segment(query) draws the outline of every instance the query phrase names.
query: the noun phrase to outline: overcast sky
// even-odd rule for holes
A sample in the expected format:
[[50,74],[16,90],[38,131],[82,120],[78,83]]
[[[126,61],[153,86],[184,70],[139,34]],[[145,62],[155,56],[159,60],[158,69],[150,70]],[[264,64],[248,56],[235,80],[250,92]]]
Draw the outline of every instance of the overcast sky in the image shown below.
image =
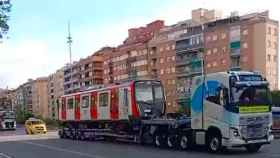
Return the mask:
[[11,12],[10,29],[8,34],[9,38],[0,43],[0,87],[5,88],[9,85],[9,88],[14,88],[27,81],[28,78],[35,78],[48,75],[60,68],[69,61],[69,58],[66,41],[67,31],[67,21],[71,20],[71,30],[73,38],[73,57],[75,60],[86,57],[103,46],[115,46],[121,43],[127,36],[127,29],[144,25],[158,19],[165,20],[167,25],[176,23],[176,22],[191,18],[191,10],[198,8],[217,9],[223,11],[224,15],[229,15],[231,11],[238,11],[242,14],[257,11],[269,10],[271,18],[278,20],[280,19],[280,13],[279,4],[274,0],[137,0],[85,0],[81,1],[73,0],[12,0],[13,7]]

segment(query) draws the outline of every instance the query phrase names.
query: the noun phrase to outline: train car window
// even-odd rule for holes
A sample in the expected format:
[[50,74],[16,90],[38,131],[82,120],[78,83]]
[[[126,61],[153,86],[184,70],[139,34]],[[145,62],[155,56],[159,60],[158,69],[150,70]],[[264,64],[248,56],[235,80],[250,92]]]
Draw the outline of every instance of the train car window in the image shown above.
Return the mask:
[[104,107],[108,106],[108,99],[109,95],[106,91],[105,93],[100,93],[99,96],[99,105],[100,107]]
[[82,99],[82,106],[81,104],[82,108],[88,108],[89,106],[89,96],[83,96]]
[[73,109],[74,107],[74,102],[73,98],[69,98],[67,101],[67,109]]
[[125,87],[124,92],[124,96],[123,94],[124,98],[123,97],[124,100],[124,106],[127,107],[128,107],[128,91]]

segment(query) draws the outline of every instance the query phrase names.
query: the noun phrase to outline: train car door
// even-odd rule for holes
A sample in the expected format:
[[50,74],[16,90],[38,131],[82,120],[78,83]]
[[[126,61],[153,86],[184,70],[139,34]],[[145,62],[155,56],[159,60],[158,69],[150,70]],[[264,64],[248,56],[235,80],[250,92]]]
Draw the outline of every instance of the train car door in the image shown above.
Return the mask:
[[91,99],[90,106],[91,104],[90,111],[91,119],[93,120],[97,120],[97,102],[98,104],[97,99],[97,92],[92,92],[91,95]]
[[112,120],[116,120],[119,119],[119,107],[118,109],[119,104],[118,99],[119,101],[119,92],[118,88],[114,88],[112,89],[111,90],[111,95],[110,110],[110,115]]
[[66,112],[67,110],[66,115],[66,120],[74,120],[74,111],[75,113],[74,106],[74,97],[72,96],[68,97],[67,96],[66,101],[67,108]]
[[75,95],[75,105],[74,103],[75,111],[75,120],[78,121],[79,121],[81,116],[80,109],[81,105],[80,107],[80,95],[78,94],[79,95]]
[[128,119],[129,111],[130,97],[129,99],[128,89],[126,88],[120,88],[119,91],[119,119],[123,120]]
[[101,120],[110,120],[110,91],[103,91],[98,93],[98,107],[97,112],[98,110],[98,119]]
[[89,94],[83,94],[85,95],[81,95],[81,120],[91,120],[90,109],[90,99],[91,101],[90,96]]

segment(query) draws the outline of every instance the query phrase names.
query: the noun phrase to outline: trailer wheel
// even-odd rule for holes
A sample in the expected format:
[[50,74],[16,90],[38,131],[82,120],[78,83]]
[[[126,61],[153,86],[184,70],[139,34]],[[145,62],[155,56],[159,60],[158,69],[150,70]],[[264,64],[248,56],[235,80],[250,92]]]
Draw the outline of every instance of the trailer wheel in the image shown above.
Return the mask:
[[173,148],[177,147],[177,141],[178,143],[177,136],[175,135],[168,135],[167,138],[167,143],[166,143],[169,148]]
[[162,134],[161,134],[158,133],[154,135],[154,145],[157,147],[164,147],[165,145],[165,141],[166,143],[165,138]]
[[217,134],[215,134],[211,136],[212,135],[210,135],[207,140],[207,144],[209,152],[216,153],[220,151],[221,151],[222,147],[221,136]]
[[185,150],[189,148],[189,145],[190,141],[188,136],[186,135],[181,135],[179,141],[180,139],[179,146],[180,144],[180,149]]

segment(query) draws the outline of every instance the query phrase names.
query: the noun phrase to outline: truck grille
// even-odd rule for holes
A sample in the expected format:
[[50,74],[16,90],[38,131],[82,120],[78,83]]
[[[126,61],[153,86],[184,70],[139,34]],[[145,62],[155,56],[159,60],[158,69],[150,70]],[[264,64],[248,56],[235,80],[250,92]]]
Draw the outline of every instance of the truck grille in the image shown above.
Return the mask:
[[262,138],[266,136],[267,132],[266,126],[261,124],[254,124],[256,125],[243,126],[241,129],[241,134],[243,138],[247,139]]
[[35,127],[37,129],[35,130],[42,131],[45,129],[42,127],[37,127],[39,126]]
[[14,128],[14,122],[5,122],[5,126],[7,129],[11,129]]
[[252,116],[240,117],[241,132],[241,136],[246,139],[254,139],[261,138],[265,137],[268,131],[268,127],[270,118],[269,115],[264,115],[262,116]]

